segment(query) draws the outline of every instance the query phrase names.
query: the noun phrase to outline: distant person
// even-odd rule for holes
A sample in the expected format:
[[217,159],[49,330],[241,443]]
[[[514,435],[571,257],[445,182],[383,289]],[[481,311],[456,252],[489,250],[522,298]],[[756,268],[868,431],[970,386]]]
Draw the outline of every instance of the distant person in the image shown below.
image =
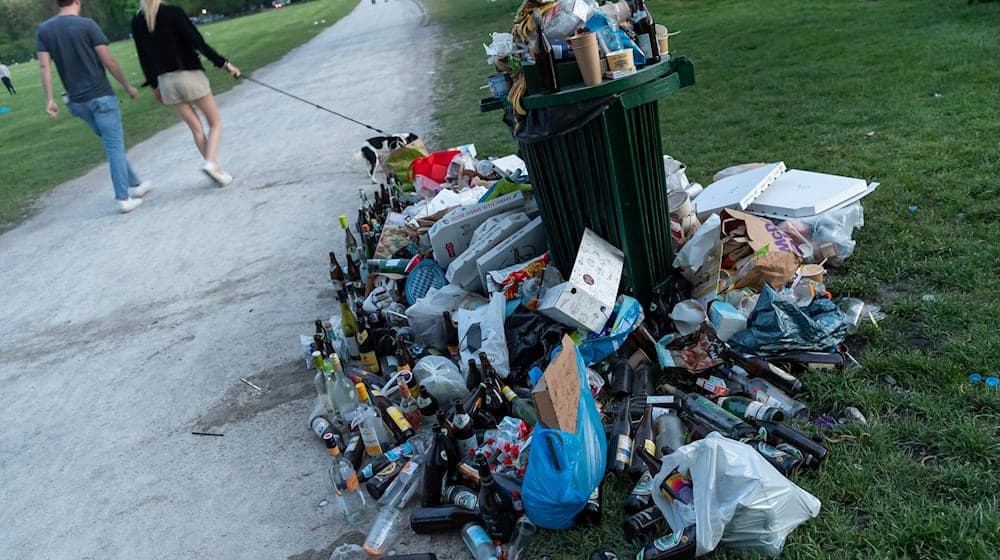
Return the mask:
[[[154,88],[154,94],[157,100],[172,107],[191,130],[196,145],[205,161],[201,169],[220,186],[227,186],[234,178],[220,167],[217,157],[222,131],[221,117],[198,54],[199,51],[217,67],[223,67],[235,78],[240,77],[240,70],[229,62],[206,43],[200,33],[181,8],[175,6],[161,5],[160,0],[141,0],[140,10],[132,20],[132,34],[147,84]],[[206,136],[197,108],[205,115],[209,131]]]
[[16,94],[16,91],[12,84],[11,79],[11,75],[7,66],[1,63],[0,64],[0,81],[2,81],[7,90],[10,95]]
[[60,110],[53,97],[51,66],[49,62],[54,61],[68,95],[67,105],[71,113],[84,121],[102,139],[108,159],[113,187],[121,212],[129,212],[141,204],[143,196],[150,190],[150,184],[139,179],[126,159],[125,148],[119,105],[105,73],[105,67],[134,99],[139,92],[126,79],[118,63],[110,53],[106,36],[92,19],[80,17],[81,0],[56,0],[60,10],[57,15],[40,24],[37,30],[36,39],[41,78],[47,101],[47,112],[54,120]]

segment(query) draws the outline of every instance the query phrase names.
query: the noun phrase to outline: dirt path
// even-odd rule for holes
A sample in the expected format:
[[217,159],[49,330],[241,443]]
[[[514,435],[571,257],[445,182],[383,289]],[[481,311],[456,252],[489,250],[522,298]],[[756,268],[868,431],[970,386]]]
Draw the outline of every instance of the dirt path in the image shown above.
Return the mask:
[[[238,180],[225,190],[212,187],[203,176],[187,129],[180,124],[133,148],[128,155],[139,172],[156,183],[144,206],[126,216],[115,212],[105,164],[53,191],[36,217],[0,238],[0,401],[0,558],[327,558],[320,550],[343,538],[348,529],[335,525],[333,504],[321,506],[329,491],[322,447],[306,430],[311,380],[300,356],[297,334],[309,331],[311,320],[336,309],[326,278],[325,253],[343,244],[335,216],[357,210],[357,187],[371,187],[353,154],[368,131],[246,82],[219,98],[226,125],[221,158]],[[421,26],[423,14],[413,2],[397,0],[373,5],[365,1],[349,16],[276,63],[253,76],[391,131],[428,132],[434,57],[433,29]],[[242,376],[267,389],[263,397],[239,381]],[[224,437],[193,437],[194,429],[225,433]]]

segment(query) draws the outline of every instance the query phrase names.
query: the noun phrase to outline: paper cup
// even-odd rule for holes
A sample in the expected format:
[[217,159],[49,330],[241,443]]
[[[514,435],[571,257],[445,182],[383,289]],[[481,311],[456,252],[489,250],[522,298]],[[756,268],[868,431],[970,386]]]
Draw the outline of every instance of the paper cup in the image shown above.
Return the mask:
[[609,72],[624,71],[628,71],[635,68],[633,54],[631,49],[622,49],[622,50],[611,52],[607,54],[607,64]]
[[570,38],[576,60],[585,84],[589,86],[600,84],[602,80],[600,58],[600,53],[595,33],[591,32],[586,32],[577,35]]
[[818,283],[824,283],[824,278],[825,270],[823,266],[818,264],[807,264],[801,266],[799,270],[802,277]]
[[693,213],[693,206],[688,193],[684,191],[674,191],[668,194],[668,207],[671,215],[676,217],[681,218]]

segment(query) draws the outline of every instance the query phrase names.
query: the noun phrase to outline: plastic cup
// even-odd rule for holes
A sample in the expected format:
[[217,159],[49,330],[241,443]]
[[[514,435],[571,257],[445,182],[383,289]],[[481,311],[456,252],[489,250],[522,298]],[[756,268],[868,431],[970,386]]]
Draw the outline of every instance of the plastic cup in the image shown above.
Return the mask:
[[825,271],[824,267],[818,264],[808,264],[800,266],[800,272],[802,277],[813,281],[817,283],[823,283]]
[[584,81],[585,85],[590,86],[600,84],[602,80],[600,61],[600,53],[597,41],[596,34],[592,32],[585,32],[570,38],[577,63]]

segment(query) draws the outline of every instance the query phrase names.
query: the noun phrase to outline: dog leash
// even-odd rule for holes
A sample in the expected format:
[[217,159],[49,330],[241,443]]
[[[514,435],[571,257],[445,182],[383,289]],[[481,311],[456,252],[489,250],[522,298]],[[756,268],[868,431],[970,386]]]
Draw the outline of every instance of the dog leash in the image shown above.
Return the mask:
[[304,99],[293,94],[243,74],[242,78],[249,81],[312,106],[316,108],[327,112],[374,131],[384,135],[388,135],[385,131],[353,118],[323,106],[308,100]]

